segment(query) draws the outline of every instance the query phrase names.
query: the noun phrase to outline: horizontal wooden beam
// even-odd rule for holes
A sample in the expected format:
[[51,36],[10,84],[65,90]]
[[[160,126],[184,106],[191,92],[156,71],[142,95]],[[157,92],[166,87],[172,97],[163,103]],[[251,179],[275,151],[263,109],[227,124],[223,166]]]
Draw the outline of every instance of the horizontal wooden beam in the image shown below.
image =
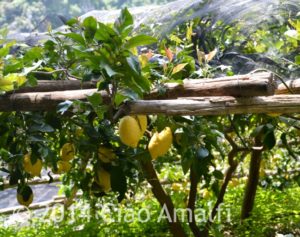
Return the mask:
[[176,115],[216,115],[237,114],[260,113],[280,113],[284,114],[293,113],[300,113],[300,95],[277,95],[273,96],[255,97],[245,98],[247,97],[240,98],[228,96],[224,96],[189,98],[185,98],[174,100],[139,100],[125,104],[123,110],[131,114],[153,114]]
[[[284,104],[284,113],[298,112],[297,108],[290,108],[291,97],[262,97],[267,95],[278,94],[284,94],[290,91],[281,83],[275,91],[276,85],[272,73],[253,73],[255,74],[242,75],[231,77],[227,77],[212,79],[196,79],[184,80],[183,84],[173,83],[169,83],[165,84],[165,94],[160,94],[154,90],[144,97],[145,101],[138,101],[131,104],[135,106],[131,111],[147,113],[188,114],[188,110],[193,114],[205,115],[233,113],[248,113],[278,112],[280,105],[280,98]],[[37,87],[23,88],[13,93],[10,93],[0,97],[0,111],[6,112],[15,111],[46,111],[55,110],[58,104],[67,100],[86,100],[86,97],[95,93],[100,93],[105,103],[109,103],[110,98],[106,92],[102,91],[97,91],[95,82],[80,83],[79,81],[41,81]],[[300,92],[300,79],[285,82],[293,92]],[[175,111],[166,110],[166,112],[162,112],[164,106],[171,106]],[[150,110],[154,106],[149,112],[143,111],[146,104]],[[190,100],[185,99],[177,100],[182,97],[189,97]],[[167,99],[178,99],[173,101],[167,101]],[[266,104],[267,100],[271,100],[270,104]],[[70,88],[75,90],[64,90]],[[298,104],[297,100],[292,102]],[[83,88],[93,88],[91,89],[81,89]],[[273,102],[278,104],[273,105]],[[192,109],[187,109],[192,106]]]
[[275,92],[275,94],[300,94],[300,79],[292,79],[294,80],[289,80],[284,83],[280,83],[278,86],[278,87]]
[[[156,90],[150,91],[152,92],[144,97],[147,99],[171,99],[179,97],[210,96],[239,96],[245,97],[269,95],[273,95],[277,86],[273,74],[268,72],[261,73],[255,73],[251,74],[217,78],[211,79],[185,79],[182,84],[178,83],[166,83],[163,85],[164,89],[163,95]],[[83,82],[76,80],[39,80],[37,86],[20,88],[12,93],[48,92],[61,91],[70,90],[95,89],[96,87],[97,81]]]
[[94,89],[97,87],[97,81],[92,81],[82,82],[79,80],[38,80],[37,83],[39,83],[35,86],[30,86],[22,87],[10,93],[20,93],[41,92],[60,91],[71,90],[92,89]]
[[244,97],[263,96],[274,95],[276,90],[277,86],[275,78],[273,74],[268,72],[261,73],[256,73],[244,75],[231,76],[219,78],[209,79],[185,79],[182,84],[174,83],[167,83],[163,85],[165,89],[165,93],[160,95],[158,91],[152,91],[150,95],[146,95],[145,99],[174,99],[180,97],[187,97],[210,96],[227,96]]

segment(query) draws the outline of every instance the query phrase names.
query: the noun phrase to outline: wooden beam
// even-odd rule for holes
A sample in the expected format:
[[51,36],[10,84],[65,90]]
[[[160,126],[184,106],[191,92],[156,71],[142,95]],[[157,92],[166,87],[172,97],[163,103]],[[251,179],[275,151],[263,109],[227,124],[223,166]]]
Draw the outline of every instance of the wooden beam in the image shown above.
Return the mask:
[[[43,92],[18,93],[8,94],[0,97],[0,111],[4,112],[17,111],[48,111],[55,110],[58,104],[67,100],[85,100],[88,95],[92,95],[93,93],[97,92],[97,89],[88,89],[84,90],[59,91]],[[106,103],[109,99],[106,92],[99,92],[103,98]]]
[[35,86],[30,87],[30,86],[23,87],[9,93],[19,93],[38,92],[42,92],[59,91],[72,90],[91,89],[95,89],[97,86],[97,81],[94,81],[82,82],[78,80],[38,80],[38,84]]
[[277,91],[276,89],[275,94],[292,94],[289,92],[292,92],[294,94],[300,94],[300,79],[292,79],[294,80],[289,80],[284,83],[280,83],[278,86]]
[[188,98],[183,98],[175,100],[140,100],[126,103],[123,109],[125,113],[136,114],[154,114],[177,115],[216,115],[237,114],[260,113],[280,113],[284,114],[293,113],[300,113],[300,95],[276,95],[274,96],[243,98],[242,97],[238,98],[229,96]]
[[[154,90],[149,94],[145,96],[145,99],[171,99],[179,97],[209,96],[239,96],[245,97],[269,95],[273,95],[277,86],[272,73],[266,72],[261,73],[255,73],[251,74],[217,78],[211,79],[185,79],[182,84],[176,83],[165,83],[163,87],[165,91],[162,95],[156,90]],[[71,90],[92,89],[96,88],[97,81],[85,82],[81,82],[77,80],[39,80],[37,86],[33,87],[26,87],[18,89],[13,93],[46,92],[62,91]]]
[[274,95],[277,86],[275,78],[273,74],[268,72],[261,73],[255,73],[251,74],[209,79],[187,79],[183,80],[183,84],[173,83],[167,83],[163,86],[165,89],[165,94],[159,94],[158,90],[150,92],[150,95],[146,95],[144,99],[172,99],[180,97],[187,97],[210,96],[227,96],[244,97],[263,96]]

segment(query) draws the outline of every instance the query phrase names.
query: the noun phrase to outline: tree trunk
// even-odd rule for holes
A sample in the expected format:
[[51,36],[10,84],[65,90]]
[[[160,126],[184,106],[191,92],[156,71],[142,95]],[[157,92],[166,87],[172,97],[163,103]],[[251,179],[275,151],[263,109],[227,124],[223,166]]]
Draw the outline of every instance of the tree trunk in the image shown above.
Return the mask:
[[197,225],[195,217],[195,204],[197,197],[197,188],[199,181],[199,180],[197,177],[193,168],[190,168],[190,187],[189,198],[187,207],[188,211],[188,221],[190,228],[192,231],[195,237],[202,237],[201,232]]
[[151,161],[152,160],[143,160],[145,161],[141,161],[141,166],[145,176],[148,182],[152,187],[152,191],[154,195],[164,210],[164,212],[167,218],[171,233],[172,233],[174,237],[185,237],[186,235],[181,224],[180,220],[179,220],[173,203],[171,199],[165,192],[159,180],[156,172]]
[[256,136],[258,137],[255,137],[255,142],[254,147],[252,151],[250,163],[249,173],[245,191],[244,194],[244,198],[242,206],[241,215],[241,219],[243,220],[247,218],[251,215],[251,211],[253,210],[256,193],[259,180],[259,174],[261,159],[263,151],[263,147],[260,136]]

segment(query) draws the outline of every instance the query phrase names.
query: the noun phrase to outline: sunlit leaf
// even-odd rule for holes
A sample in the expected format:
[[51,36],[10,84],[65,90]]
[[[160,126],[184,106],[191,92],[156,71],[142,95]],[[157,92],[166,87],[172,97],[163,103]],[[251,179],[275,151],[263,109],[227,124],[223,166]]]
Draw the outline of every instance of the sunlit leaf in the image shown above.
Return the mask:
[[170,62],[172,62],[174,56],[172,52],[169,48],[165,47],[165,52],[167,57]]
[[217,49],[214,49],[214,50],[210,52],[206,55],[205,56],[206,61],[209,62],[214,58],[217,53]]
[[94,37],[97,30],[97,22],[95,18],[91,16],[86,18],[85,18],[83,22],[83,26],[85,27],[84,32],[85,38],[88,40],[92,40]]
[[3,91],[10,91],[22,85],[26,82],[26,77],[23,75],[16,73],[12,73],[7,75],[2,78],[0,78],[0,90]]
[[157,42],[157,39],[153,37],[145,35],[138,35],[131,38],[125,43],[124,47],[128,49],[140,46],[152,44]]
[[133,18],[131,14],[130,13],[127,8],[123,8],[125,9],[122,9],[121,14],[116,20],[114,24],[115,29],[124,37],[126,37],[131,31],[133,27]]
[[61,103],[59,103],[57,107],[57,111],[62,114],[63,114],[72,106],[73,102],[68,100]]
[[183,70],[186,65],[188,65],[188,63],[181,63],[183,64],[179,64],[174,67],[172,71],[172,75],[173,75]]
[[188,41],[191,41],[192,40],[193,30],[193,22],[192,22],[187,26],[186,37]]

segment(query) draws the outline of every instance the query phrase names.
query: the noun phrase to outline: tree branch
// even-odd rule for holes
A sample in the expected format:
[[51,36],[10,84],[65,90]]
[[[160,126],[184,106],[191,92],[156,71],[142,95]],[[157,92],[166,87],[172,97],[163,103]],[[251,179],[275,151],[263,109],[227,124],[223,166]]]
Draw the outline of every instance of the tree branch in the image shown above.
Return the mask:
[[252,150],[250,163],[249,174],[244,194],[244,198],[242,206],[241,215],[241,219],[243,220],[249,217],[253,208],[258,184],[259,180],[259,174],[260,166],[263,150],[263,145],[260,136],[256,136],[255,139],[254,146]]
[[191,166],[190,171],[190,187],[189,198],[187,207],[188,211],[187,213],[188,217],[188,221],[190,228],[192,231],[195,237],[199,237],[201,236],[201,232],[197,225],[195,217],[195,204],[197,196],[197,188],[199,181],[195,172]]
[[185,237],[186,235],[181,224],[179,219],[178,219],[174,205],[171,199],[166,193],[163,188],[159,180],[156,172],[151,161],[147,159],[140,162],[141,163],[141,167],[146,178],[149,184],[151,185],[153,194],[159,202],[162,208],[164,208],[165,215],[167,216],[168,221],[170,228],[172,234],[177,237]]

